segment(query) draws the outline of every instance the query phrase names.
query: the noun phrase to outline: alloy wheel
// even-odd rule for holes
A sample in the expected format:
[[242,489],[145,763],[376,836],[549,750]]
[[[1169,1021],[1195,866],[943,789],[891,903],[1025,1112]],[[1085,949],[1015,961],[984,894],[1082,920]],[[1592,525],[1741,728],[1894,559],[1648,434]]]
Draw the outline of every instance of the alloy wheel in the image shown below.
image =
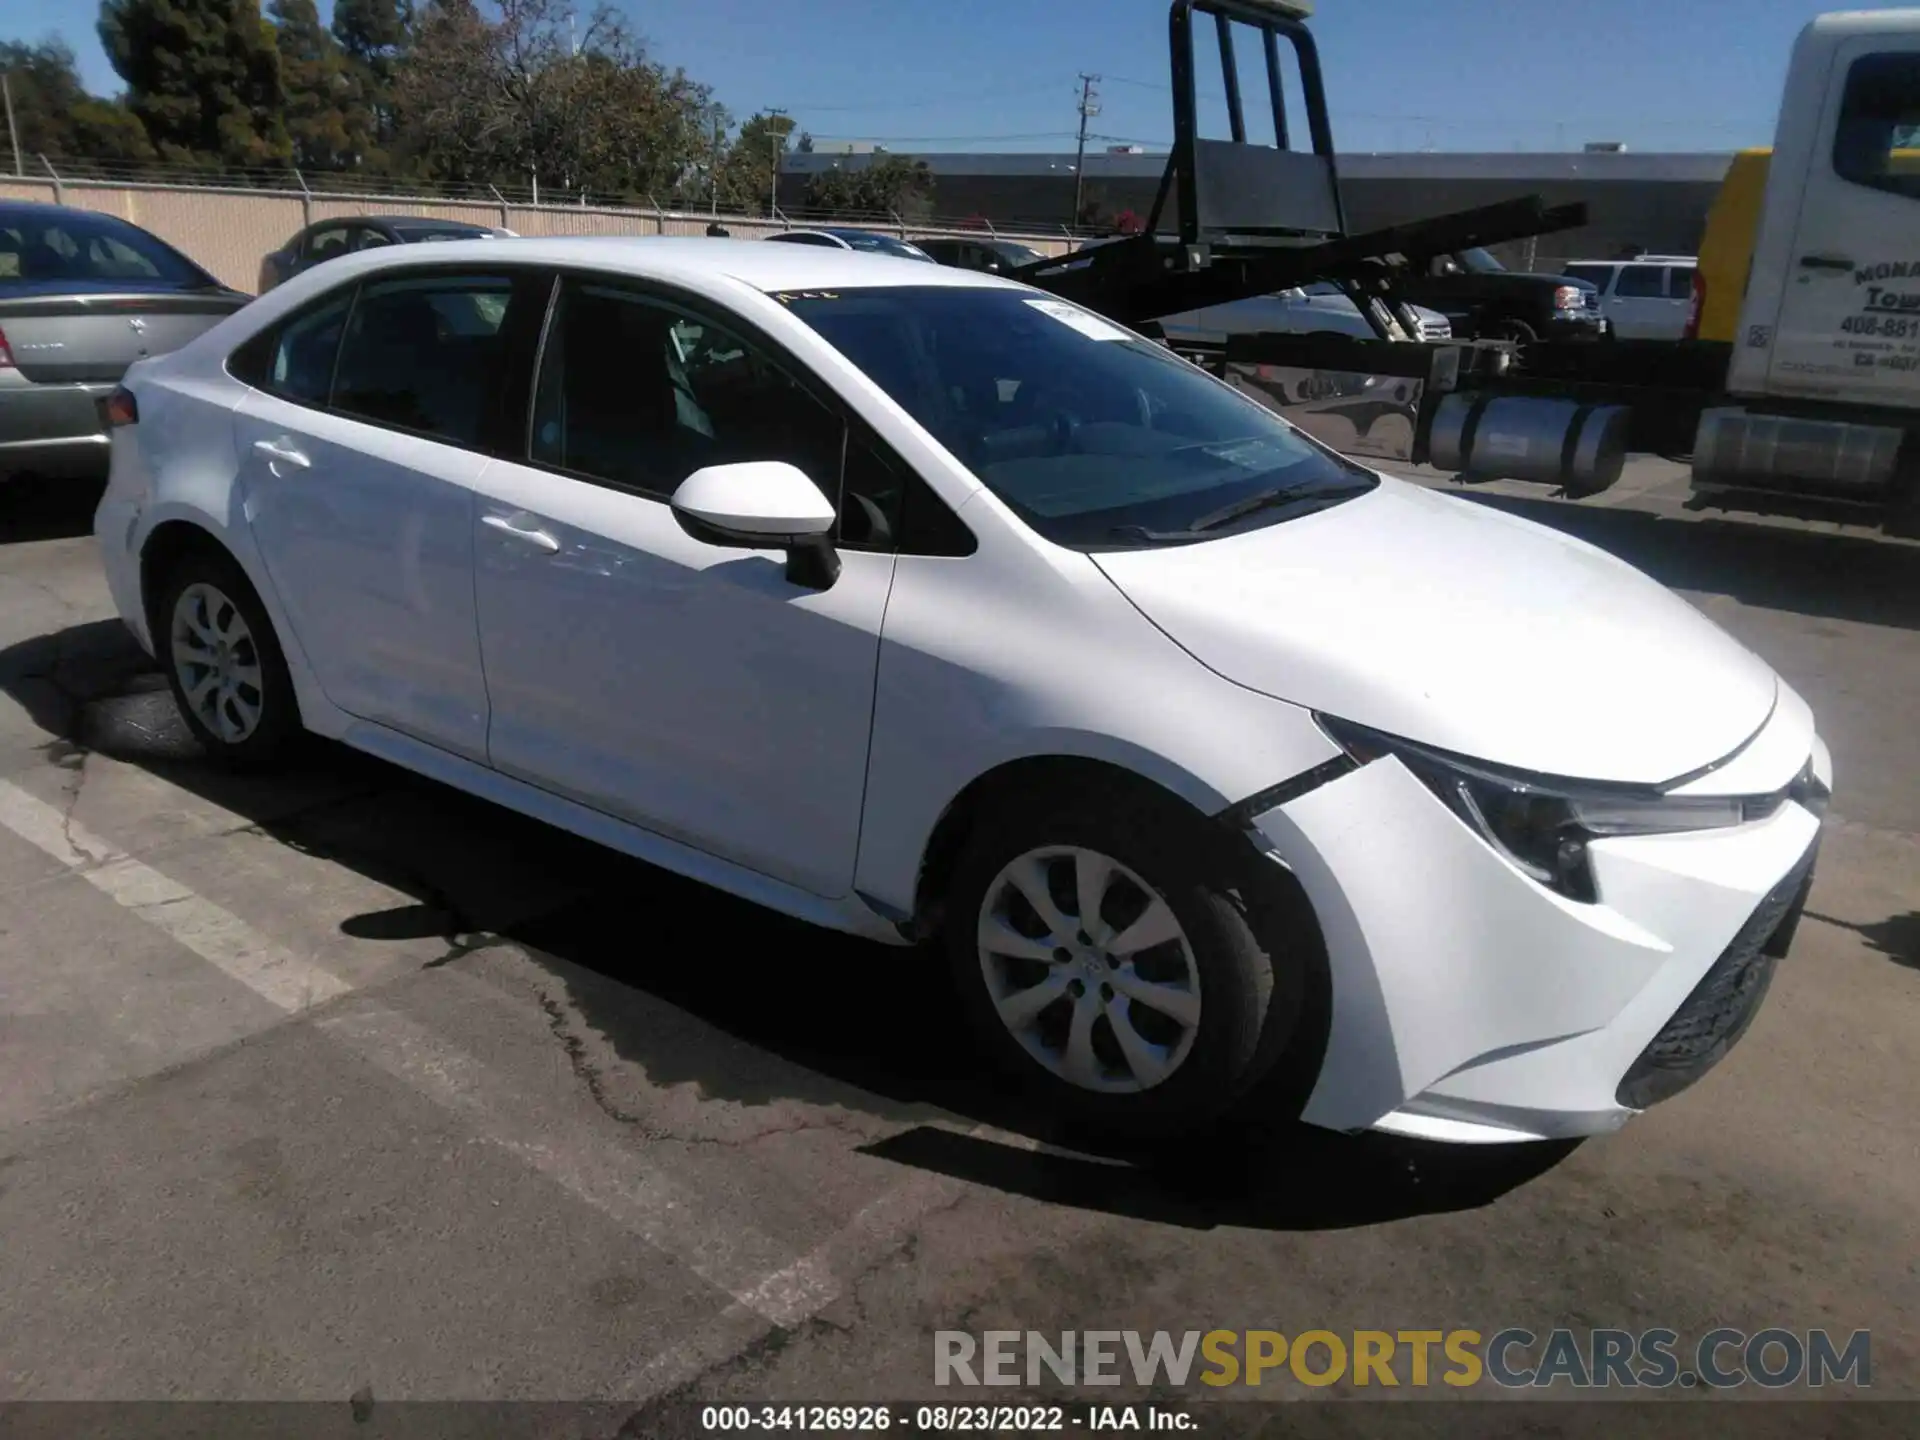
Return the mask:
[[1199,973],[1189,940],[1168,902],[1135,873],[1110,856],[1084,847],[1058,846],[1029,850],[1004,867],[985,892],[978,919],[979,960],[991,999],[1003,1023],[1033,1058],[1067,1083],[1096,1093],[1123,1094],[1148,1090],[1168,1080],[1186,1059],[1197,1035],[1201,1009]]
[[229,745],[241,745],[258,729],[264,711],[265,683],[260,654],[247,621],[234,601],[213,584],[198,582],[186,586],[175,600],[170,627],[170,652],[185,703],[207,730]]

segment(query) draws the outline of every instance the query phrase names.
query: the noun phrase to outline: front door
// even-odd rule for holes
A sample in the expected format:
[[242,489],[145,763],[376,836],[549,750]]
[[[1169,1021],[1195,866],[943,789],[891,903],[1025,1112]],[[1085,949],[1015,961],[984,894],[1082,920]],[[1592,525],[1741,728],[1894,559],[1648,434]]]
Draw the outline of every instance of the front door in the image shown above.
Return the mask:
[[812,590],[787,580],[781,553],[715,548],[682,532],[666,502],[683,478],[707,464],[756,459],[790,460],[837,497],[848,428],[835,410],[789,380],[763,346],[743,341],[705,315],[629,287],[567,280],[542,350],[528,463],[494,462],[481,478],[474,522],[478,614],[491,707],[489,758],[500,771],[820,895],[844,895],[852,882],[862,809],[880,631],[895,564],[890,548],[842,544],[843,572],[828,590]]
[[487,709],[473,599],[473,485],[487,462],[477,447],[501,380],[510,277],[444,273],[376,280],[293,318],[276,337],[235,419],[245,510],[272,585],[321,689],[342,711],[484,762]]
[[1839,47],[1813,152],[1774,332],[1768,384],[1774,392],[1910,407],[1920,403],[1920,36],[1857,36]]

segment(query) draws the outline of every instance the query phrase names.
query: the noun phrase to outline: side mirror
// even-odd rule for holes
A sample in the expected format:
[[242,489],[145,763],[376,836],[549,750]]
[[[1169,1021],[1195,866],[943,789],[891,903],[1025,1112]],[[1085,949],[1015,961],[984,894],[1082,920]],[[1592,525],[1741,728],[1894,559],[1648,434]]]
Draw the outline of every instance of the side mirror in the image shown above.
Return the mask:
[[800,469],[783,461],[753,461],[705,467],[689,476],[674,492],[670,509],[686,534],[704,543],[734,548],[787,550],[787,579],[808,588],[826,590],[837,580],[842,565],[830,538],[836,519],[834,508]]

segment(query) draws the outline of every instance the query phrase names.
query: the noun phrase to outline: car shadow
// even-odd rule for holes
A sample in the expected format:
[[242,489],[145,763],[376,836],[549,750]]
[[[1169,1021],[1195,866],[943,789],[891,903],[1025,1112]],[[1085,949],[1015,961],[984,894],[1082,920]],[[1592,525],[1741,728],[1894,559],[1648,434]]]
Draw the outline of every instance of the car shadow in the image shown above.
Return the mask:
[[[449,965],[502,940],[522,948],[600,1041],[659,1088],[691,1084],[705,1097],[751,1107],[796,1103],[848,1106],[899,1129],[865,1151],[894,1163],[1060,1204],[1191,1227],[1340,1228],[1482,1206],[1555,1166],[1572,1144],[1456,1148],[1377,1135],[1344,1136],[1264,1116],[1257,1101],[1231,1123],[1168,1154],[1093,1154],[1037,1121],[1020,1099],[982,1078],[938,958],[803,925],[347,749],[318,741],[282,774],[238,775],[206,763],[158,674],[118,622],[93,622],[0,650],[0,685],[47,734],[46,763],[81,775],[94,755],[130,763],[242,817],[263,837],[341,865],[408,897],[389,909],[339,917],[341,933],[372,940],[445,942],[427,966]],[[930,1120],[958,1116],[969,1134]]]
[[52,480],[36,477],[0,479],[0,546],[18,543],[82,537],[91,533],[94,514],[105,486],[104,480]]
[[1444,492],[1543,524],[1608,551],[1673,589],[1728,595],[1744,604],[1816,617],[1911,629],[1920,628],[1920,547],[1872,536],[1797,529],[1722,516],[1678,518],[1643,509],[1596,507],[1539,497],[1497,494],[1457,485]]

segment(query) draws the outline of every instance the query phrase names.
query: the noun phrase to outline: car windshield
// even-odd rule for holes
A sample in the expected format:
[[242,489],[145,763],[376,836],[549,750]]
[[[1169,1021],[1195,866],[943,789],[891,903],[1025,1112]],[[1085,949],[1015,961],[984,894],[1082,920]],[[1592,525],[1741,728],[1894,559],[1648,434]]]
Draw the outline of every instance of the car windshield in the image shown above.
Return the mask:
[[1376,487],[1377,477],[1310,440],[1276,415],[1159,346],[1071,304],[1023,290],[959,286],[912,286],[782,294],[776,297],[871,378],[1041,535],[1081,549],[1131,548],[1208,539],[1337,502]]
[[886,254],[902,258],[925,260],[932,259],[924,251],[913,245],[895,238],[870,232],[854,231],[833,231],[825,233],[833,234],[857,251]]
[[189,288],[213,288],[218,283],[187,259],[145,232],[110,217],[70,210],[0,209],[0,283],[69,282],[84,285],[131,282]]
[[995,244],[992,248],[1005,263],[1016,266],[1022,266],[1035,263],[1045,258],[1041,253],[1029,247],[1013,242],[1002,241]]
[[1465,269],[1472,273],[1499,273],[1505,270],[1504,265],[1486,249],[1476,247],[1459,252],[1458,258]]

